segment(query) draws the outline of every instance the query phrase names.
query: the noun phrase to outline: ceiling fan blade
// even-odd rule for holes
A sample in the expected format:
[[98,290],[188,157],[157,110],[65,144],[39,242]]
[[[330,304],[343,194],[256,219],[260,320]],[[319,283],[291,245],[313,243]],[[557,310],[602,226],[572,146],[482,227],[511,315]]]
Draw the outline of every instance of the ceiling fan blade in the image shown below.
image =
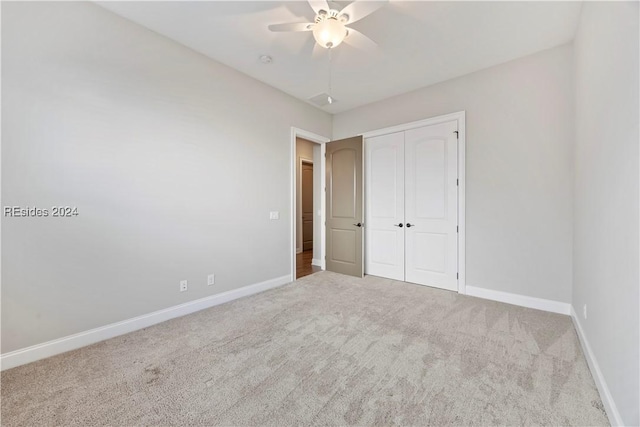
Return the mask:
[[378,45],[374,41],[360,32],[351,28],[348,28],[348,36],[344,39],[344,43],[348,44],[358,49],[368,52],[372,52],[378,49]]
[[295,23],[279,24],[269,25],[268,27],[270,31],[276,32],[307,31],[311,31],[315,24],[307,22],[305,23]]
[[349,16],[347,23],[350,24],[364,18],[387,4],[387,1],[355,1],[350,4],[340,11],[339,16],[345,14]]
[[320,10],[324,10],[328,12],[330,8],[326,0],[308,0],[309,4],[316,14],[317,15],[318,14]]

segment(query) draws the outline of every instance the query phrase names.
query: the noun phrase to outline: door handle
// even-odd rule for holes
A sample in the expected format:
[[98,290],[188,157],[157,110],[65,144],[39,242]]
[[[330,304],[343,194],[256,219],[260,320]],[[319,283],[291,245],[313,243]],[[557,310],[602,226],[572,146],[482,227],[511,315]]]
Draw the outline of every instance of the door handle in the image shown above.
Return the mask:
[[401,223],[397,224],[394,224],[394,226],[402,228],[403,226],[403,224]]
[[413,226],[415,226],[415,224],[412,224],[408,223],[407,222],[406,227],[409,228]]
[[353,223],[354,226],[361,227],[363,226],[363,224],[359,222],[360,223],[354,224]]

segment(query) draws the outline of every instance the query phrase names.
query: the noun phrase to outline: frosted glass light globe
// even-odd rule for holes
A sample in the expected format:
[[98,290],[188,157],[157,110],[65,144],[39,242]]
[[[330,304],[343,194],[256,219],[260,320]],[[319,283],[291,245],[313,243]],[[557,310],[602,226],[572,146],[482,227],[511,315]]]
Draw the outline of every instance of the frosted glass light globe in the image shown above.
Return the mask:
[[325,48],[333,48],[339,45],[343,41],[347,34],[347,30],[343,23],[334,18],[328,18],[317,23],[313,29],[313,35],[318,44]]

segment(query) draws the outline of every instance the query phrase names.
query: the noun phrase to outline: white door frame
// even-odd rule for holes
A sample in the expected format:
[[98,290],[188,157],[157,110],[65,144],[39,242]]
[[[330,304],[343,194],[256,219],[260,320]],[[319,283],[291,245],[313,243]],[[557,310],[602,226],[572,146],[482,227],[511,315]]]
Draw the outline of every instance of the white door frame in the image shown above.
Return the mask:
[[[297,222],[297,214],[296,210],[297,204],[297,176],[296,172],[297,158],[296,139],[301,138],[320,145],[320,178],[324,179],[326,172],[326,161],[325,157],[326,149],[326,144],[331,139],[299,128],[291,127],[291,156],[290,161],[291,193],[290,216],[291,220],[290,229],[290,234],[291,280],[296,281],[296,250],[297,244],[296,240]],[[324,225],[326,218],[326,201],[323,194],[320,198],[320,219],[321,223],[320,246],[320,253],[321,269],[325,270],[325,235],[326,231]],[[325,187],[321,182],[321,189]]]
[[456,120],[458,124],[458,178],[459,182],[458,189],[458,224],[459,228],[458,237],[458,294],[466,294],[466,260],[465,256],[466,250],[465,246],[466,238],[465,209],[465,202],[466,196],[465,187],[465,151],[466,143],[465,120],[465,110],[457,112],[385,128],[371,131],[361,134],[365,140],[364,143],[366,146],[366,138],[384,135],[442,123]]

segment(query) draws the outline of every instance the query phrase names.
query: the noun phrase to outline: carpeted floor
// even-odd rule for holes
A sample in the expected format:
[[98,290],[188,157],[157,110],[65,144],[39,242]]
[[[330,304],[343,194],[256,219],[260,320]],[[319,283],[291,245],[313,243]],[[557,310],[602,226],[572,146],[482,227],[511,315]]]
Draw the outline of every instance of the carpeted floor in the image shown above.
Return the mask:
[[608,421],[569,317],[464,296],[421,286],[372,277],[358,279],[322,271],[288,285],[2,373],[1,408],[2,426],[68,425],[382,425],[608,425]]

